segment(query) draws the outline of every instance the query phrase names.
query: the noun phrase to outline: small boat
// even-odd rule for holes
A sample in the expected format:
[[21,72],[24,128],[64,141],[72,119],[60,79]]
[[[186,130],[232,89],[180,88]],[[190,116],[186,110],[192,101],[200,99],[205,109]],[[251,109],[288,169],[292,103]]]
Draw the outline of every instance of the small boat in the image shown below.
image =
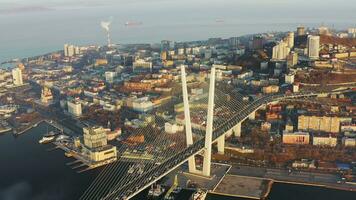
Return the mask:
[[202,190],[197,190],[191,197],[190,199],[193,200],[205,200],[206,196],[207,196],[207,192]]
[[56,136],[43,136],[41,140],[39,140],[39,143],[42,144],[46,144],[51,142],[54,141],[55,137]]

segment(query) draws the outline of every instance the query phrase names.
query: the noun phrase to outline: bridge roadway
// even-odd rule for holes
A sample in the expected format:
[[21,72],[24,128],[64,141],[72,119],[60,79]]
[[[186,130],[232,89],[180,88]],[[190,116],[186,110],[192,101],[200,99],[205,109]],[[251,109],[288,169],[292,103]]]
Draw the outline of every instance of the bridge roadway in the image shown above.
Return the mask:
[[[125,185],[112,188],[110,193],[106,194],[100,199],[107,200],[114,200],[129,199],[133,197],[145,189],[158,180],[165,176],[179,166],[188,160],[188,158],[192,156],[197,154],[204,149],[205,143],[205,136],[203,138],[197,141],[192,145],[188,147],[179,153],[167,159],[167,160],[145,172]],[[260,98],[256,100],[248,105],[244,107],[239,111],[237,111],[235,115],[217,127],[214,127],[213,138],[213,142],[215,141],[238,123],[239,123],[246,119],[253,112],[254,112],[264,105],[277,101],[296,98],[317,96],[318,93],[307,92],[309,93],[301,93],[288,95],[282,94],[267,95]],[[86,199],[84,196],[80,199]],[[96,185],[99,187],[101,185]]]

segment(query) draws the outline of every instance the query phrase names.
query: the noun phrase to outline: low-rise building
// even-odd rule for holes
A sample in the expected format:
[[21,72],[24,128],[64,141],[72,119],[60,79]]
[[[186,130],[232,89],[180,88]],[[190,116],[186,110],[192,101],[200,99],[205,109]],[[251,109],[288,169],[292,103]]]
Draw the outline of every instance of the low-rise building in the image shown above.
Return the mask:
[[279,89],[279,86],[275,85],[269,85],[271,86],[267,86],[262,88],[262,92],[266,94],[274,93],[278,93]]
[[176,133],[184,130],[184,126],[178,124],[173,122],[166,122],[165,125],[165,132],[172,134],[175,134]]
[[314,135],[313,138],[313,145],[320,146],[324,146],[335,147],[337,144],[337,138],[333,136],[330,133],[328,136],[324,135],[320,135],[318,136]]
[[356,147],[356,138],[352,138],[344,137],[343,136],[342,141],[343,146],[348,147]]
[[310,116],[302,115],[298,117],[298,129],[301,130],[305,130],[320,131],[325,132],[338,133],[340,130],[340,118],[335,116],[336,117],[322,116]]
[[287,132],[283,132],[283,143],[286,144],[309,144],[310,138],[310,136],[308,132],[295,132],[291,133]]

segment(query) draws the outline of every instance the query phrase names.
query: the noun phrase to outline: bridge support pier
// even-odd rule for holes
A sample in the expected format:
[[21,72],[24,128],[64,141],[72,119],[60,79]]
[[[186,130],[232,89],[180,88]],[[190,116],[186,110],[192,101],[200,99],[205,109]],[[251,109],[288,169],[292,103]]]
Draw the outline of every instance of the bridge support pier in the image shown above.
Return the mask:
[[241,137],[241,123],[243,122],[240,122],[234,126],[232,130],[234,134],[235,137]]
[[225,144],[225,135],[223,135],[219,137],[217,141],[218,153],[218,154],[222,154],[222,155],[224,154]]
[[[183,65],[181,65],[181,72],[182,84],[183,96],[184,108],[185,126],[186,138],[186,142],[188,147],[193,144],[193,139],[191,123],[190,112],[188,96],[188,92],[187,87],[186,77],[185,66]],[[195,173],[196,171],[195,158],[196,157],[192,156],[188,159],[189,172],[191,173]]]
[[205,176],[209,177],[211,174],[211,158],[212,146],[213,118],[214,105],[215,85],[215,67],[212,67],[211,70],[210,80],[209,91],[208,102],[207,123],[206,129],[205,144],[204,156],[203,167],[203,176]]

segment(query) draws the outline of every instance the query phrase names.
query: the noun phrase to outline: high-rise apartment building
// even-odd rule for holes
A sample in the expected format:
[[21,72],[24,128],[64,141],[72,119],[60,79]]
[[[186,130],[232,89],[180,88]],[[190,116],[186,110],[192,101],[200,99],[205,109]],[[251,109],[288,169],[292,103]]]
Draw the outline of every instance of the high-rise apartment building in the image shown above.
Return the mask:
[[272,58],[272,60],[285,60],[287,57],[290,51],[290,48],[289,48],[287,43],[283,41],[280,41],[277,45],[273,47]]
[[77,46],[76,46],[69,44],[64,44],[64,56],[67,57],[72,57],[72,56],[80,54],[80,48]]
[[297,27],[297,36],[301,36],[305,35],[305,27],[301,26],[299,27]]
[[12,71],[13,83],[16,87],[17,86],[23,85],[22,72],[19,68],[15,68]]
[[287,36],[287,40],[288,46],[291,50],[294,46],[294,32],[289,32]]
[[311,59],[317,59],[319,58],[320,44],[320,36],[316,36],[310,35],[309,34],[307,43],[308,49],[308,57]]
[[68,101],[67,106],[68,104],[68,112],[73,115],[77,117],[81,116],[82,114],[82,107],[80,102],[73,100],[75,101]]

